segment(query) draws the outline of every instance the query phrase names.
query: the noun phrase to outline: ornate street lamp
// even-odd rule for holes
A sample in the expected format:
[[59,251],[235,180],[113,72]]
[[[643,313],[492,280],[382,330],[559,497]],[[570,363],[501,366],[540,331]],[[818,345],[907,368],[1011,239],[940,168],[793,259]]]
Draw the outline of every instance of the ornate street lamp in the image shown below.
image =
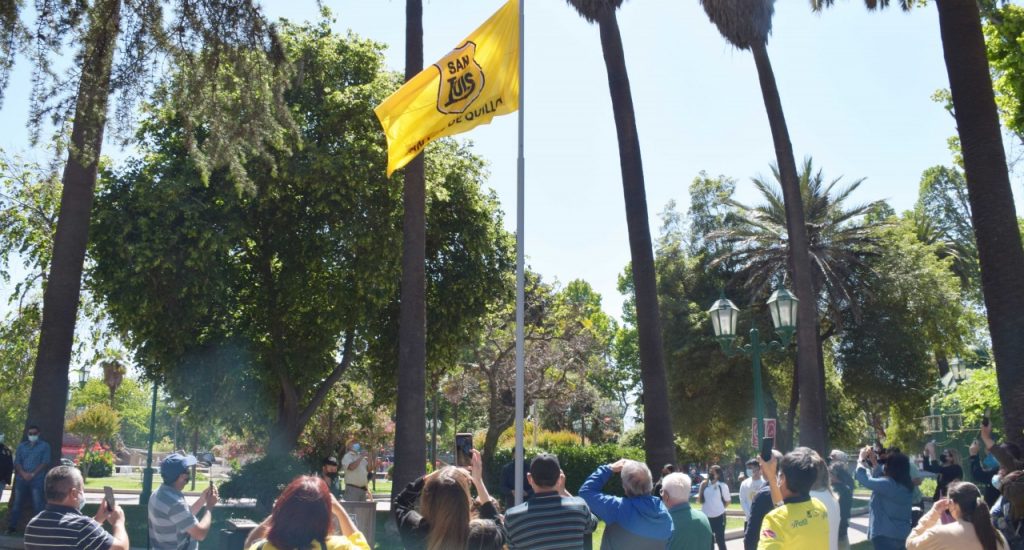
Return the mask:
[[79,389],[84,388],[88,380],[88,369],[84,366],[77,370],[78,374],[78,385]]
[[796,328],[798,299],[783,287],[773,293],[767,303],[775,330],[782,341],[761,342],[756,326],[751,328],[749,334],[749,343],[745,345],[736,345],[736,332],[739,310],[733,302],[722,296],[708,311],[714,332],[726,356],[732,356],[739,352],[752,358],[753,365],[755,400],[755,413],[757,417],[757,427],[759,440],[764,437],[764,410],[761,374],[761,353],[770,349],[783,349],[788,347]]

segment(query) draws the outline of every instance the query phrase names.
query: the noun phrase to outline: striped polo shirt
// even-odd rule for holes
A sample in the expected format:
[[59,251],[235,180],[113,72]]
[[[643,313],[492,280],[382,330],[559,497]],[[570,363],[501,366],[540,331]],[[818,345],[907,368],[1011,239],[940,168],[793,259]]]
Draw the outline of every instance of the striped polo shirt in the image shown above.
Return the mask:
[[578,497],[563,497],[553,492],[536,494],[527,501],[508,510],[505,516],[505,526],[509,536],[509,549],[529,549],[533,550],[583,548],[585,534],[593,532],[597,525],[597,518],[593,516],[584,500]]
[[199,541],[193,540],[186,530],[198,524],[182,492],[167,484],[163,484],[152,494],[148,506],[148,511],[150,542],[152,548],[158,550],[197,550]]
[[107,550],[114,544],[114,538],[93,519],[83,515],[74,508],[52,504],[47,504],[46,508],[32,519],[26,526],[24,536],[24,547],[29,550],[46,550],[54,548],[74,548],[80,550]]

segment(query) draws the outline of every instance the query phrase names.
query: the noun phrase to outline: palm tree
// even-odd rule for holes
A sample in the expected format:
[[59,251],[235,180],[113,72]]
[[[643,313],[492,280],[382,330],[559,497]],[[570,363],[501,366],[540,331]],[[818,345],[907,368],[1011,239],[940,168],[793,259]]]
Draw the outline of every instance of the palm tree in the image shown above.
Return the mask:
[[[846,202],[864,180],[859,178],[843,188],[837,188],[842,177],[827,181],[821,170],[815,171],[812,160],[807,157],[798,176],[809,242],[809,252],[812,262],[812,281],[815,300],[825,312],[816,331],[816,351],[821,361],[823,342],[841,327],[844,312],[849,311],[855,319],[859,316],[858,283],[863,279],[859,276],[867,267],[865,261],[878,248],[879,240],[876,229],[884,222],[867,220],[867,216],[882,201],[847,207]],[[751,296],[766,298],[773,288],[792,275],[785,203],[778,184],[754,177],[753,182],[765,200],[763,204],[751,207],[734,200],[727,202],[737,210],[732,226],[708,236],[728,244],[711,265],[726,263],[737,267],[736,275],[750,291]],[[794,418],[799,400],[799,372],[791,395],[786,436],[792,438]],[[780,171],[772,165],[775,182],[781,183]]]
[[767,41],[771,30],[774,0],[700,0],[704,10],[723,36],[735,47],[752,52],[757,70],[768,119],[773,138],[784,203],[787,234],[792,245],[788,251],[792,269],[794,291],[799,301],[799,322],[797,326],[797,378],[799,382],[800,416],[800,442],[823,453],[827,448],[827,437],[824,368],[818,352],[817,339],[818,314],[813,290],[811,258],[795,159],[774,74],[767,51]]
[[[981,281],[1007,434],[1014,441],[1024,444],[1024,339],[1019,337],[1024,321],[1024,263],[1024,249],[1017,220],[988,62],[978,2],[962,0],[936,0],[941,38],[955,117],[963,154],[964,168],[981,273]],[[835,0],[811,1],[814,9],[831,6]],[[901,8],[910,9],[912,1],[901,0]],[[865,0],[869,8],[875,7],[875,1]]]
[[[425,474],[426,449],[423,443],[426,438],[425,415],[426,330],[425,221],[425,177],[423,157],[421,153],[405,167],[403,201],[403,239],[398,361],[394,483],[392,492],[394,497],[408,483]],[[412,79],[423,68],[423,49],[422,0],[406,0],[406,80]]]
[[103,371],[104,381],[108,388],[110,393],[110,407],[116,410],[115,401],[115,395],[116,391],[123,381],[127,370],[124,364],[120,361],[116,359],[112,359],[101,362],[101,367]]
[[655,476],[664,464],[676,462],[668,398],[652,242],[649,225],[641,154],[628,76],[616,13],[624,0],[566,0],[586,21],[598,24],[603,55],[605,60],[617,134],[631,256],[631,266],[635,290],[641,373],[646,461]]

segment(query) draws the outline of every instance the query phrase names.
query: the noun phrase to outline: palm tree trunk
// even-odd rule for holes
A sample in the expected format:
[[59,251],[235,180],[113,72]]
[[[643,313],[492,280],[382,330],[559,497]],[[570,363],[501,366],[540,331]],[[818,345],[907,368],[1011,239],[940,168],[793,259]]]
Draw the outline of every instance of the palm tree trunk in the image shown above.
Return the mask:
[[1019,230],[983,37],[979,8],[976,2],[961,0],[936,0],[941,36],[957,126],[962,148],[968,195],[977,244],[982,286],[1008,439],[1021,443],[1024,439],[1024,341],[1021,335],[1024,319],[1024,252]]
[[43,297],[43,315],[37,357],[28,409],[27,423],[39,425],[43,437],[54,451],[52,455],[53,465],[60,463],[69,371],[94,191],[109,99],[112,61],[119,31],[121,0],[99,0],[89,12],[89,26],[83,46],[84,53],[69,152],[62,179],[63,187],[49,275]]
[[754,43],[752,50],[774,143],[785,205],[788,235],[790,242],[789,251],[793,274],[794,291],[799,300],[797,332],[797,367],[799,371],[800,443],[823,453],[827,453],[827,438],[823,367],[818,360],[818,319],[816,301],[813,291],[812,274],[803,206],[794,154],[774,74],[765,44]]
[[646,462],[656,477],[665,463],[675,463],[675,451],[668,399],[652,242],[650,233],[641,154],[630,87],[620,34],[614,10],[599,20],[600,38],[607,71],[618,141],[635,292],[643,395]]
[[[425,268],[425,180],[422,153],[405,167],[403,199],[403,239],[396,419],[394,482],[391,496],[396,496],[407,484],[425,474],[426,449],[425,406],[425,350],[426,327],[425,296],[426,289]],[[406,80],[411,79],[423,69],[422,0],[407,0],[406,57]]]

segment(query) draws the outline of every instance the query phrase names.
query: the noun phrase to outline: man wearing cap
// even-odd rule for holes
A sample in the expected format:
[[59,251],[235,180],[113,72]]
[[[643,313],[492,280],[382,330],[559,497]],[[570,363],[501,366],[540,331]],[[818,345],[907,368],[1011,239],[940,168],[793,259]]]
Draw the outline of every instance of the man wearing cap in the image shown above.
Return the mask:
[[330,491],[338,500],[342,500],[342,489],[338,471],[339,467],[339,463],[336,457],[331,456],[323,460],[322,468],[319,475],[327,484]]
[[344,501],[362,501],[373,500],[368,490],[368,474],[369,466],[366,453],[362,451],[361,445],[354,440],[349,446],[349,450],[343,457],[341,465],[344,469],[344,476],[345,482]]
[[[77,468],[69,466],[59,466],[50,470],[45,477],[45,488],[46,508],[32,519],[25,528],[24,544],[25,550],[44,550],[54,548],[77,548],[93,550],[129,550],[130,545],[126,530],[123,510],[116,504],[109,510],[106,499],[101,500],[97,513],[93,518],[83,515],[81,510],[86,501],[83,478]],[[105,520],[112,527],[112,534],[105,531],[101,525]]]
[[583,499],[571,495],[565,488],[565,476],[561,469],[557,456],[553,454],[541,453],[534,458],[530,465],[527,480],[534,493],[530,499],[508,510],[505,516],[505,524],[509,537],[509,548],[513,550],[521,548],[537,549],[560,548],[583,548],[586,535],[593,532],[597,525],[597,518],[592,514]]
[[[212,485],[206,489],[195,503],[189,506],[182,492],[183,488],[190,479],[189,468],[197,463],[195,456],[173,453],[165,458],[160,467],[160,472],[164,482],[153,494],[149,502],[148,511],[150,542],[151,547],[157,550],[196,550],[199,542],[205,539],[209,532],[212,519],[212,510],[218,501],[218,492]],[[207,511],[202,520],[198,520],[196,516],[205,505]]]

